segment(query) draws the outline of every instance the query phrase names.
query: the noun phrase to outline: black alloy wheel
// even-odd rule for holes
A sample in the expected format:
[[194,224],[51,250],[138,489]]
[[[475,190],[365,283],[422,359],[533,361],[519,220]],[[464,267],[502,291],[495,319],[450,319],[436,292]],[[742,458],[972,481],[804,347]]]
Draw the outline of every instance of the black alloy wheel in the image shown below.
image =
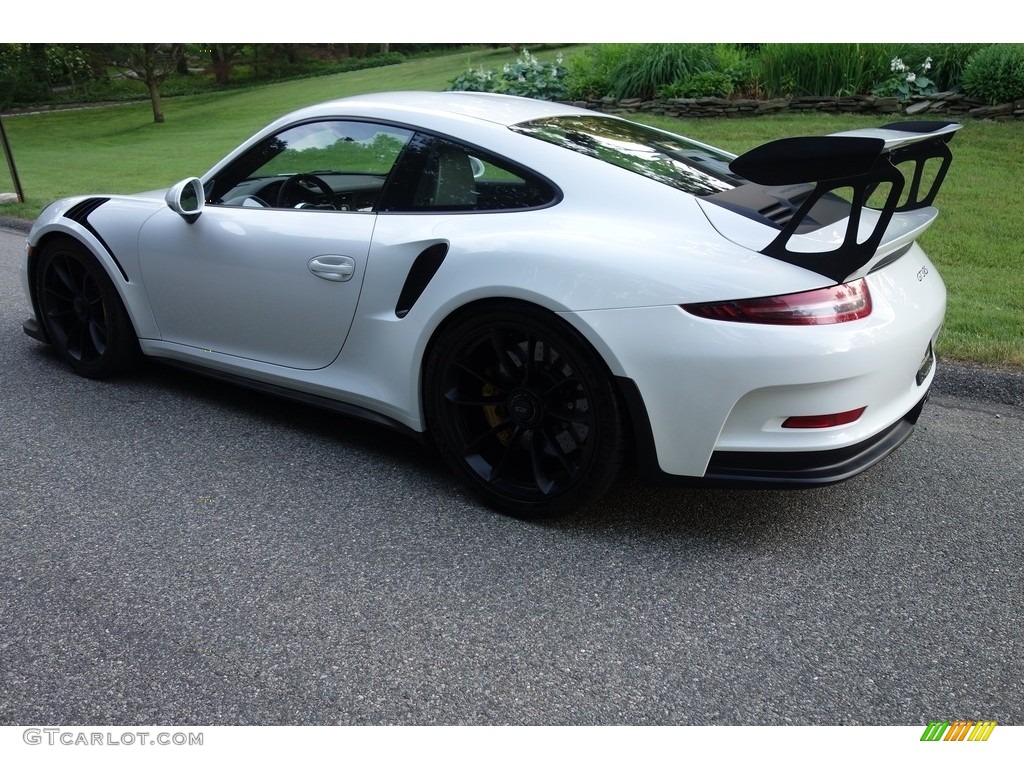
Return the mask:
[[102,378],[122,372],[134,363],[138,355],[137,340],[126,312],[107,274],[90,253],[79,243],[68,238],[60,238],[47,244],[40,256],[36,269],[36,295],[42,323],[49,339],[59,355],[78,373],[88,378]]
[[492,507],[519,517],[548,517],[580,509],[602,496],[613,483],[624,458],[625,442],[620,407],[607,368],[580,335],[559,318],[528,305],[506,305],[478,315],[465,315],[443,330],[429,355],[425,375],[425,405],[430,429],[446,462]]

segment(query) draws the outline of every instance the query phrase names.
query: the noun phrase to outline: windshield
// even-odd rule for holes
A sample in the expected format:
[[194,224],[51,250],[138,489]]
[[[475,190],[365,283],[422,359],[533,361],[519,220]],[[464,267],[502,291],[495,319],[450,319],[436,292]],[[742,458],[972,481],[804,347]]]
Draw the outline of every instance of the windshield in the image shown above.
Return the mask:
[[601,160],[694,195],[705,196],[731,189],[746,181],[733,173],[727,168],[732,156],[695,142],[646,126],[610,117],[595,115],[579,115],[545,118],[511,126],[513,130]]

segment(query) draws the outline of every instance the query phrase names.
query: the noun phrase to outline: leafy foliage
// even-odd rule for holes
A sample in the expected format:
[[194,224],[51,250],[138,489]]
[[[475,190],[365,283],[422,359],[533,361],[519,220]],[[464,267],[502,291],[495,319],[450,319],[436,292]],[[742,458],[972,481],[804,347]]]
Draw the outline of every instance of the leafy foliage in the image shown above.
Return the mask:
[[981,49],[969,61],[963,73],[963,88],[968,95],[982,99],[991,104],[996,104],[1024,99],[1024,44],[997,44]]
[[923,61],[930,56],[933,61],[929,76],[938,91],[955,90],[961,88],[963,72],[971,56],[986,45],[975,43],[956,43],[920,44],[901,44],[895,47],[893,55],[898,56],[904,61]]
[[756,96],[758,92],[756,80],[756,60],[748,46],[728,44],[715,44],[715,59],[717,71],[727,76],[732,84],[732,93]]
[[506,63],[500,72],[482,68],[470,69],[451,80],[447,90],[456,90],[500,93],[547,100],[557,100],[565,98],[568,92],[566,84],[566,69],[560,55],[549,65],[540,61],[526,49],[522,49],[515,63]]
[[754,65],[747,51],[739,46],[728,44],[716,44],[711,56],[706,63],[707,69],[693,72],[682,79],[666,85],[659,86],[657,93],[660,98],[693,98],[710,97],[725,98],[740,93],[755,91],[754,74]]
[[[108,44],[0,44],[0,109],[13,106],[140,99],[148,98],[144,63],[137,54],[146,45]],[[175,57],[162,56],[172,64],[161,74],[160,93],[167,97],[314,76],[321,76],[400,63],[406,60],[406,54],[379,44],[350,44],[345,46],[284,44],[236,44],[207,43],[186,45]],[[132,79],[142,74],[142,82]]]
[[49,96],[50,90],[45,46],[38,44],[0,44],[0,109],[19,104],[45,100]]
[[692,76],[681,82],[661,87],[658,92],[659,98],[693,98],[712,97],[725,98],[731,95],[734,89],[734,84],[732,80],[727,74],[720,72],[702,72]]
[[868,93],[878,83],[890,76],[890,64],[895,54],[894,46],[882,44],[833,43],[825,44],[803,43],[793,44],[769,43],[761,47],[758,54],[758,78],[763,94],[769,97],[792,97],[796,96],[839,97]]
[[618,99],[632,98],[651,99],[662,86],[682,82],[693,76],[716,68],[715,44],[604,44],[594,46],[581,56],[573,58],[570,64],[569,93],[572,98],[591,98],[606,96]]
[[602,44],[593,46],[571,56],[567,63],[567,74],[566,81],[568,98],[578,100],[591,100],[612,95],[614,73],[622,67],[630,46],[626,44]]
[[712,70],[715,64],[714,44],[646,44],[630,46],[625,58],[614,74],[612,95],[618,98],[652,98],[660,85],[682,81],[699,73]]
[[493,70],[486,70],[482,67],[472,68],[452,79],[449,84],[447,90],[477,92],[495,92],[499,85]]
[[881,96],[896,96],[902,101],[906,101],[912,98],[936,93],[937,89],[934,83],[927,75],[932,67],[932,57],[927,57],[917,68],[910,68],[900,57],[894,57],[890,66],[892,76],[874,88],[871,93]]

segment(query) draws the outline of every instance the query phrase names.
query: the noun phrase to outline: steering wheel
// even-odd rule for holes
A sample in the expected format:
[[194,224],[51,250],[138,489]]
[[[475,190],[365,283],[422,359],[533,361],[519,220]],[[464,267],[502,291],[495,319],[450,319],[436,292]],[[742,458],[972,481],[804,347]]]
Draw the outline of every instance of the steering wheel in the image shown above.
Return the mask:
[[[277,196],[276,207],[302,207],[306,204],[319,208],[336,208],[336,198],[333,189],[322,179],[312,174],[304,173],[298,173],[289,177],[282,183]],[[316,190],[323,194],[316,195]]]

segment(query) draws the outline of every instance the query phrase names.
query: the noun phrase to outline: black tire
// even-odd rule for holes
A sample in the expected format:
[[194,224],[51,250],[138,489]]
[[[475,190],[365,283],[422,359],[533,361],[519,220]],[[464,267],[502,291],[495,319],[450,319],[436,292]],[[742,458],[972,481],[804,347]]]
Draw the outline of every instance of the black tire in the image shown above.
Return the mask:
[[35,287],[41,322],[51,343],[59,356],[79,374],[89,378],[104,378],[124,372],[133,366],[139,358],[138,342],[127,313],[108,275],[88,250],[78,242],[69,238],[59,238],[48,243],[41,252],[35,271]]
[[561,319],[529,305],[504,304],[458,318],[442,330],[428,355],[425,371],[425,409],[429,429],[445,461],[489,506],[520,518],[550,517],[582,509],[602,496],[613,483],[624,459],[625,441],[620,407],[609,372],[584,339]]

